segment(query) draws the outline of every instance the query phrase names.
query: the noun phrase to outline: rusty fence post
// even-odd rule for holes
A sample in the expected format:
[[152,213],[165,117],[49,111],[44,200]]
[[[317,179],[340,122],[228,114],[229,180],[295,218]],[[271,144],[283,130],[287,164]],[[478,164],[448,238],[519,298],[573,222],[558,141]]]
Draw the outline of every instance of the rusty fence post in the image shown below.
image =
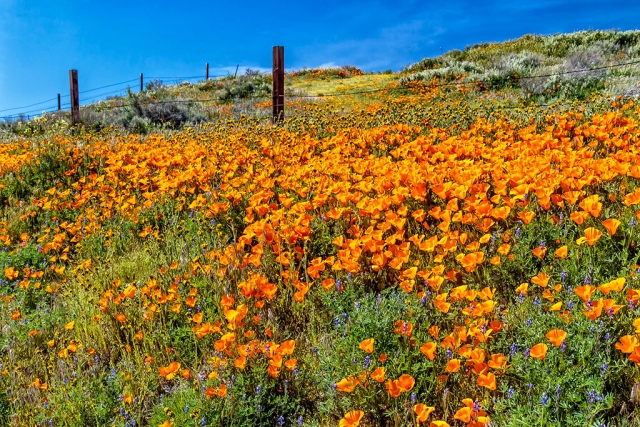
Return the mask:
[[72,126],[77,125],[80,121],[79,101],[78,80],[78,74],[77,70],[69,70],[70,90],[70,98],[71,110]]
[[273,85],[272,95],[273,103],[273,123],[281,122],[284,118],[284,46],[273,46],[273,65],[272,69]]

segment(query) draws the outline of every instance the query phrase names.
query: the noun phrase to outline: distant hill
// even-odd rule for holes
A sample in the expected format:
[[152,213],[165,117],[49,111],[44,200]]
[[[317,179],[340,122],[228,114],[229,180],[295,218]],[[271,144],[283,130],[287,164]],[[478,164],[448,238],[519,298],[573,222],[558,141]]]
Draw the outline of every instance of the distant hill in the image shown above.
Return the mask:
[[546,97],[572,97],[583,98],[596,91],[603,91],[614,96],[637,97],[640,93],[640,31],[584,31],[546,36],[536,35],[526,35],[517,39],[502,42],[471,45],[462,50],[453,50],[437,57],[424,59],[403,69],[401,81],[404,85],[416,80],[461,81],[481,81],[486,89],[497,90],[516,88],[531,96]]

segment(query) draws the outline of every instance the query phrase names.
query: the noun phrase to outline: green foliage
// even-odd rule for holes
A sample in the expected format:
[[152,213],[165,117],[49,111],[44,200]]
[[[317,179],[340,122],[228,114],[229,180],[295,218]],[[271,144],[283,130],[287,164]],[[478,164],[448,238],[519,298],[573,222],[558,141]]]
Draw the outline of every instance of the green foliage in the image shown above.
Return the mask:
[[267,98],[271,93],[271,85],[272,81],[271,76],[255,71],[247,69],[244,75],[238,76],[231,76],[219,79],[214,82],[204,84],[200,86],[200,90],[215,90],[214,95],[221,103],[226,104],[232,103],[235,100],[240,100],[250,98]]
[[[482,91],[509,91],[533,98],[538,102],[547,102],[558,99],[586,99],[594,93],[607,91],[609,87],[614,88],[620,85],[618,76],[639,76],[638,68],[633,66],[607,69],[603,66],[629,61],[638,57],[638,47],[640,43],[640,31],[587,31],[549,36],[526,35],[518,39],[500,43],[485,43],[468,47],[463,51],[453,51],[436,58],[427,58],[404,69],[400,84],[405,85],[418,81],[442,83],[463,82],[468,86],[478,81],[476,88]],[[630,94],[635,93],[625,88],[623,92]],[[615,94],[620,94],[618,89]]]

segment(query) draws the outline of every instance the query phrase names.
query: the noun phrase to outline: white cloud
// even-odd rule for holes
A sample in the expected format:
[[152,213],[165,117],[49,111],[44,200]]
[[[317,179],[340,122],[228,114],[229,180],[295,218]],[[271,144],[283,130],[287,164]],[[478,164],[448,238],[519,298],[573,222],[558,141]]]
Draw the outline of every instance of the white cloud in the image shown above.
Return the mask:
[[340,66],[340,65],[334,62],[329,62],[321,64],[318,66],[314,68],[317,68],[324,69],[339,68]]

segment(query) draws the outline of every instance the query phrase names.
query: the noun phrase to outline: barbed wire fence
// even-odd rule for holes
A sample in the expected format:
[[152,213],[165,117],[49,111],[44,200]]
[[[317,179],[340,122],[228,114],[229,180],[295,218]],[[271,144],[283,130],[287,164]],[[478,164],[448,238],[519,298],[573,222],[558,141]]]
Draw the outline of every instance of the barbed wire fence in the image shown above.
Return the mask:
[[[243,115],[269,116],[268,112],[276,103],[284,105],[285,98],[288,103],[307,100],[313,101],[337,97],[364,95],[403,90],[403,88],[383,88],[345,92],[326,93],[311,95],[295,89],[289,87],[281,89],[282,93],[273,93],[266,95],[258,95],[251,93],[245,96],[235,96],[230,103],[220,105],[219,100],[214,97],[206,99],[146,99],[138,103],[144,108],[153,105],[201,105],[203,110],[229,110],[236,116]],[[77,92],[83,96],[83,111],[90,110],[102,112],[113,109],[130,108],[130,104],[123,102],[128,95],[133,94],[132,83],[140,81],[140,94],[144,91],[142,75],[136,78]],[[28,121],[41,115],[59,112],[68,113],[72,106],[70,100],[62,103],[61,99],[69,99],[70,95],[58,95],[58,97],[23,106],[0,110],[1,113],[23,110],[17,113],[0,116],[0,120],[6,123],[18,121]],[[521,81],[571,75],[579,75],[640,64],[640,59],[602,66],[529,76],[513,76],[513,83],[517,84]],[[152,90],[154,84],[161,86],[168,79],[175,85],[184,83],[195,84],[230,76],[231,74],[209,76],[207,63],[207,74],[190,76],[148,76],[147,86]],[[469,87],[481,87],[490,83],[489,80],[476,79],[466,81],[460,80],[441,82],[430,82],[425,85],[432,89],[448,87],[462,88]],[[504,105],[496,108],[519,108],[515,106]],[[548,107],[554,104],[538,104],[537,107]],[[42,105],[48,106],[35,109],[30,108]],[[95,93],[108,88],[108,91]],[[113,101],[108,104],[103,101]]]

